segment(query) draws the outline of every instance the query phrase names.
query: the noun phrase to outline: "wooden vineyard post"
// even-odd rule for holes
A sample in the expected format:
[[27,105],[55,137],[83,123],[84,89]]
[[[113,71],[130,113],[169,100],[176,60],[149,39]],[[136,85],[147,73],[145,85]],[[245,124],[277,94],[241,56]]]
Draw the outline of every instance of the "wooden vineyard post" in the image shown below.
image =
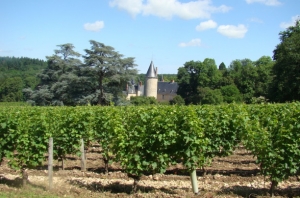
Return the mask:
[[27,185],[28,177],[27,169],[26,168],[22,168],[22,173],[23,187],[25,187]]
[[48,169],[49,185],[49,186],[50,191],[53,187],[53,139],[51,136],[49,139],[48,155]]
[[199,193],[198,189],[197,176],[195,168],[190,174],[191,179],[192,187],[194,193],[197,194]]
[[81,150],[80,148],[81,152],[81,169],[82,171],[86,171],[86,160],[85,156],[84,143],[83,139],[79,140],[81,141]]

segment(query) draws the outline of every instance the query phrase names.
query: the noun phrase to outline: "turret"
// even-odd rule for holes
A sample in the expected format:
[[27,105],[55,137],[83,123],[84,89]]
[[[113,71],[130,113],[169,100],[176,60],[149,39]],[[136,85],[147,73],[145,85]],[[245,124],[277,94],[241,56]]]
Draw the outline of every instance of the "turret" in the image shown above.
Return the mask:
[[157,86],[158,82],[157,71],[157,67],[155,70],[153,62],[151,61],[149,68],[146,75],[145,90],[145,96],[148,97],[153,97],[157,98]]

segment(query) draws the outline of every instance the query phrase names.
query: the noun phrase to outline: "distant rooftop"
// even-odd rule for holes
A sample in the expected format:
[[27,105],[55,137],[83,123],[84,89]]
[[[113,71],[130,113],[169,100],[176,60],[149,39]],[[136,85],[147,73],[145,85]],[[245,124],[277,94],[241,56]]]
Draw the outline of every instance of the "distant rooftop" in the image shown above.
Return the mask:
[[158,90],[157,88],[158,93],[165,93],[172,94],[176,94],[178,89],[178,83],[176,82],[160,82],[162,81],[158,82]]

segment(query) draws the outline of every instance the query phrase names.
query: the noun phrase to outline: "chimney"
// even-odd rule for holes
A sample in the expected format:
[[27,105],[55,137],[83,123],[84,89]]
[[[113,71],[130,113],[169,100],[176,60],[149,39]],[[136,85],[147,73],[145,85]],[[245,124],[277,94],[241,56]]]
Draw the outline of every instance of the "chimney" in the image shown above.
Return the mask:
[[156,66],[155,73],[157,77],[158,72],[158,68]]

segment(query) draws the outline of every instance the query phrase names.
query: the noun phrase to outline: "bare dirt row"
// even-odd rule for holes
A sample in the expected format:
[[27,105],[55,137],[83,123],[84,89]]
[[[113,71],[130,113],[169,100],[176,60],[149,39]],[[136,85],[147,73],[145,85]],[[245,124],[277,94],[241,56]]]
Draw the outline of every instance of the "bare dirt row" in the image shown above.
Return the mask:
[[[233,155],[222,158],[214,158],[212,162],[211,166],[205,167],[205,171],[201,169],[197,170],[198,184],[200,194],[196,195],[192,192],[190,177],[180,164],[170,167],[165,174],[146,175],[142,177],[138,184],[138,193],[132,194],[133,179],[129,178],[122,170],[118,164],[112,163],[109,168],[110,172],[104,175],[104,164],[99,150],[94,149],[87,153],[87,166],[88,170],[84,172],[80,171],[80,158],[75,156],[69,156],[66,162],[66,170],[60,170],[60,163],[56,161],[54,169],[54,190],[48,191],[48,179],[47,164],[37,169],[31,169],[27,171],[29,176],[28,181],[33,193],[46,193],[54,196],[63,197],[208,197],[269,197],[268,191],[270,187],[270,183],[267,177],[260,175],[259,167],[255,162],[255,158],[246,150],[240,147],[234,151]],[[19,172],[9,168],[5,160],[0,167],[0,192],[20,192],[24,190]],[[295,197],[300,196],[300,182],[297,177],[292,177],[287,180],[280,183],[275,193],[279,197]]]

